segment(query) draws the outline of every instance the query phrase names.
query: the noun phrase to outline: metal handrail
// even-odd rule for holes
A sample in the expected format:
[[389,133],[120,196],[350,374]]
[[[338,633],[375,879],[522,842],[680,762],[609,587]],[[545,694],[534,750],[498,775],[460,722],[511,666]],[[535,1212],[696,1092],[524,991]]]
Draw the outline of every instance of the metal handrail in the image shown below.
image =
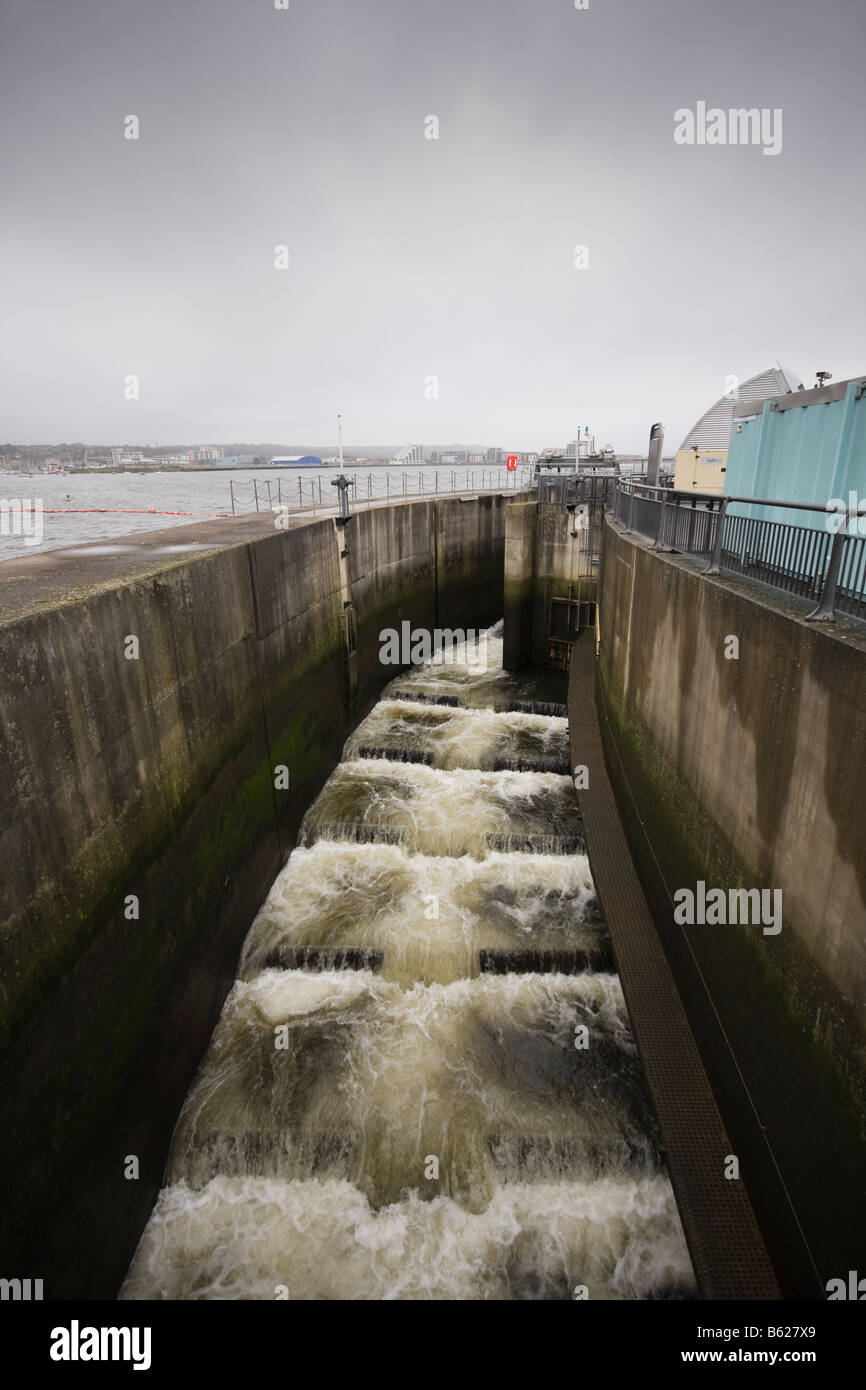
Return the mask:
[[[517,471],[499,466],[480,470],[481,484],[479,489],[477,470],[462,467],[450,471],[450,487],[447,476],[438,470],[394,473],[389,469],[363,475],[352,473],[356,494],[353,507],[393,501],[400,497],[456,496],[470,492],[513,493],[532,487],[532,465],[520,465]],[[233,517],[248,511],[267,512],[277,509],[292,512],[305,512],[318,506],[328,509],[329,499],[322,496],[322,477],[303,476],[296,479],[281,477],[269,479],[253,478],[246,480],[230,479],[230,497]],[[292,502],[282,498],[281,485],[283,481],[297,483],[298,497]]]
[[[826,509],[816,502],[803,502],[784,500],[776,498],[762,498],[747,496],[712,493],[704,493],[690,492],[644,484],[637,484],[627,480],[619,480],[619,487],[625,491],[639,488],[643,490],[660,494],[669,498],[686,499],[697,499],[711,504],[706,510],[713,510],[713,502],[719,506],[733,502],[759,506],[780,507],[793,510],[804,510],[823,514]],[[835,515],[842,514],[836,511]]]
[[[782,522],[768,522],[762,519],[731,517],[728,509],[732,503],[822,514],[825,510],[818,503],[774,498],[762,498],[728,494],[686,492],[627,480],[619,480],[617,492],[629,500],[627,523],[622,513],[624,508],[615,506],[615,516],[622,522],[626,532],[633,530],[635,499],[660,504],[656,532],[649,549],[660,551],[664,549],[663,538],[667,507],[679,511],[682,503],[691,504],[691,510],[707,513],[715,517],[715,528],[709,562],[701,573],[705,575],[719,575],[725,566],[723,560],[728,521],[754,521],[758,526],[775,527],[774,542],[777,546],[785,543],[784,531],[801,534],[812,529],[818,536],[833,534],[829,557],[815,608],[805,615],[805,621],[834,621],[836,608],[840,598],[839,585],[847,543],[858,538],[848,534],[850,519],[859,513],[848,505],[832,513],[838,523],[833,533],[828,527],[826,533],[814,528],[803,528]],[[864,608],[862,616],[866,618],[866,583],[861,583],[862,592],[853,594],[851,602]],[[773,582],[765,574],[764,582],[770,587],[786,588]],[[818,581],[820,574],[802,576]]]

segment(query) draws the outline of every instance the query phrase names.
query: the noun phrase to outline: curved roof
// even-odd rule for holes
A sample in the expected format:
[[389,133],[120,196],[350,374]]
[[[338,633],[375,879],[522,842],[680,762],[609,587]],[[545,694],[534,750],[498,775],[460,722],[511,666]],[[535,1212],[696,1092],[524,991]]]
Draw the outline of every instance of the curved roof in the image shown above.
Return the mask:
[[695,424],[681,443],[680,449],[728,448],[732,425],[734,407],[741,403],[758,402],[777,396],[804,389],[803,383],[797,374],[777,363],[776,367],[768,369],[738,384],[736,396],[726,395],[720,398]]

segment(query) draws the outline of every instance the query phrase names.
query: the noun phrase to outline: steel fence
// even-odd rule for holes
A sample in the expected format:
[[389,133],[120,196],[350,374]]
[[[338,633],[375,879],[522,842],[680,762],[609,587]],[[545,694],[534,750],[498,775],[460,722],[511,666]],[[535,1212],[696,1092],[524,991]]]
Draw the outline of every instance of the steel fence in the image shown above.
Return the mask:
[[731,513],[730,504],[761,506],[819,514],[821,508],[813,502],[686,493],[619,480],[612,513],[627,531],[634,531],[651,541],[651,549],[682,553],[709,560],[704,574],[729,572],[814,601],[816,607],[805,616],[810,619],[832,619],[836,610],[866,620],[866,537],[858,533],[862,519],[854,512],[828,514],[824,528]]
[[[447,469],[392,472],[379,470],[362,473],[347,473],[352,487],[352,507],[414,497],[425,497],[484,491],[522,491],[532,485],[532,466],[522,465],[515,470],[500,467]],[[236,516],[252,512],[287,510],[291,512],[324,509],[332,512],[336,507],[336,499],[330,486],[332,469],[328,469],[325,477],[277,477],[244,481],[230,480],[231,513]]]

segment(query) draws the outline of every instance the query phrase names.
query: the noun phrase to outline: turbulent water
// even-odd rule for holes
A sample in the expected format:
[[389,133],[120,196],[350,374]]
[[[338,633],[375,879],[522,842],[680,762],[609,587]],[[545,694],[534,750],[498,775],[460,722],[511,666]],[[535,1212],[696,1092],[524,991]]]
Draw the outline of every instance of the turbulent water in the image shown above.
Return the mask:
[[695,1286],[659,1137],[586,858],[568,766],[567,724],[543,691],[502,671],[496,633],[488,643],[488,671],[420,666],[398,678],[348,741],[341,763],[306,816],[301,838],[249,932],[235,983],[176,1128],[163,1188],[122,1290],[123,1298],[466,1299],[660,1298],[690,1296]]

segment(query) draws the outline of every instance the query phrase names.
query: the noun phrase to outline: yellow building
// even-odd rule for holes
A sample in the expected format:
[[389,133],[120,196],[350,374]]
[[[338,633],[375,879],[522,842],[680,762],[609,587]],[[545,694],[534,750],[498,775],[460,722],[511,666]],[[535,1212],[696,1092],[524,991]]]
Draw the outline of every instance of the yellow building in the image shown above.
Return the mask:
[[680,449],[675,456],[675,469],[674,488],[681,491],[716,492],[721,493],[724,489],[727,449],[701,449],[694,447]]

